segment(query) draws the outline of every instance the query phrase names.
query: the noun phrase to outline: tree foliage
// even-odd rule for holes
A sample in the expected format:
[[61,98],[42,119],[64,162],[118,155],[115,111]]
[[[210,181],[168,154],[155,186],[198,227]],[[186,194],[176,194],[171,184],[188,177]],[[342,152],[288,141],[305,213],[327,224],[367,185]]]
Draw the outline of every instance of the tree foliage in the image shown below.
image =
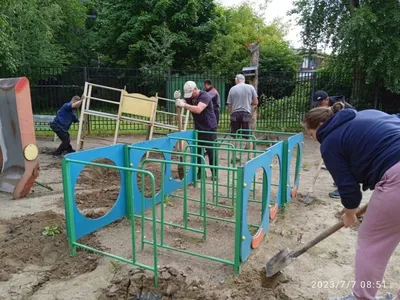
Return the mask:
[[246,3],[236,7],[227,9],[220,7],[217,10],[219,30],[215,36],[211,44],[210,51],[203,53],[201,59],[207,69],[216,72],[227,74],[240,71],[243,67],[249,65],[250,59],[250,55],[248,50],[243,44],[254,42],[260,40],[260,69],[267,69],[271,71],[292,70],[296,65],[296,59],[293,51],[285,40],[278,24],[266,25],[261,17],[257,16],[251,6]]
[[[73,65],[138,68],[145,74],[147,82],[155,81],[154,74],[164,78],[171,69],[194,71],[198,73],[231,74],[239,71],[250,63],[250,53],[244,44],[260,40],[260,68],[268,71],[295,70],[296,60],[293,52],[285,40],[283,27],[279,23],[266,25],[263,19],[250,4],[244,4],[231,8],[225,8],[217,4],[215,0],[85,0],[23,0],[17,1],[3,0],[0,16],[0,65],[3,70],[14,71],[22,66],[69,66]],[[262,4],[267,4],[269,0],[264,0]]]
[[57,66],[65,64],[71,64],[75,56],[76,50],[80,46],[79,31],[83,29],[86,16],[84,8],[78,0],[65,1],[61,0],[21,0],[19,1],[9,1],[2,9],[0,16],[0,25],[2,29],[0,35],[0,43],[5,44],[0,51],[1,63],[7,69],[14,70],[20,66],[28,65],[39,66]]
[[216,31],[214,20],[215,5],[213,0],[148,0],[144,1],[104,0],[102,9],[99,15],[98,35],[99,39],[98,48],[101,52],[106,63],[134,67],[140,67],[142,63],[149,62],[148,49],[153,46],[150,37],[156,38],[168,31],[168,37],[171,41],[169,50],[174,53],[174,68],[188,68],[194,66],[202,51],[206,51],[209,43]]
[[4,1],[2,10],[0,10],[0,68],[10,70],[15,70],[15,60],[12,54],[12,49],[10,37],[11,28],[6,14],[5,15],[5,11],[10,7],[10,1]]
[[315,50],[319,43],[330,45],[335,56],[333,67],[342,71],[365,72],[367,82],[385,86],[389,90],[400,93],[400,70],[398,66],[400,59],[400,30],[400,6],[398,0],[365,0],[361,1],[337,0],[294,0],[295,9],[292,13],[300,14],[299,24],[303,26],[302,37],[304,45],[311,50]]

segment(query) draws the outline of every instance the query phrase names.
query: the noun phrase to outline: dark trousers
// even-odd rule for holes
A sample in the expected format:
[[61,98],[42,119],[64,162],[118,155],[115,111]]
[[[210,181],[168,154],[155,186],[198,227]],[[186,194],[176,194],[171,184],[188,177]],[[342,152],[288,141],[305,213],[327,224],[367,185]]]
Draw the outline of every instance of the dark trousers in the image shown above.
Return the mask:
[[245,136],[250,134],[250,125],[252,120],[252,116],[250,113],[242,111],[238,111],[240,112],[235,112],[230,115],[230,125],[231,133],[236,133],[241,129],[240,133],[244,135],[243,138],[248,139],[248,136]]
[[[209,164],[211,165],[215,165],[215,149],[209,148],[211,147],[215,147],[215,143],[209,143],[207,142],[212,142],[216,140],[218,136],[214,133],[198,133],[198,146],[205,146],[203,147],[198,147],[197,154],[202,155],[203,151],[206,151],[207,155],[209,159]],[[202,162],[200,156],[197,160],[197,164],[201,164]],[[215,170],[211,168],[212,174],[214,174]],[[198,173],[200,173],[200,169],[198,169]],[[215,131],[217,130],[212,130]]]
[[214,110],[215,115],[217,120],[217,126],[219,123],[220,115],[220,111],[218,110]]
[[66,131],[59,127],[60,126],[53,122],[50,122],[50,126],[51,128],[55,133],[61,141],[61,144],[53,154],[54,155],[61,155],[65,152],[69,153],[74,152],[74,151],[70,143],[70,134]]

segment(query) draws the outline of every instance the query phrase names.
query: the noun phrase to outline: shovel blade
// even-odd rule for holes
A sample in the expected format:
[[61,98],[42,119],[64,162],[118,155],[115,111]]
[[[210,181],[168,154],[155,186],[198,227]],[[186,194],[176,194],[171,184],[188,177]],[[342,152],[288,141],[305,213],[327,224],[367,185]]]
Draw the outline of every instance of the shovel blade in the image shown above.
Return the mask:
[[268,262],[266,266],[266,275],[267,277],[271,277],[280,271],[288,265],[294,260],[291,256],[292,253],[290,252],[289,248],[287,248],[280,251],[271,258]]

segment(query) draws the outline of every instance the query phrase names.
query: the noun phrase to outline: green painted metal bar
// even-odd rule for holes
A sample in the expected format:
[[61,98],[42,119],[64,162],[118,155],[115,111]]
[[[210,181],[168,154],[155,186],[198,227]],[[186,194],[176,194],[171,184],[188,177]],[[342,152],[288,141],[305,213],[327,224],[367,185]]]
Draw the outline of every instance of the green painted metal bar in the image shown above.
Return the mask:
[[[236,169],[231,168],[223,166],[217,166],[202,164],[196,164],[185,162],[171,161],[167,161],[163,159],[152,159],[148,158],[150,159],[146,159],[143,161],[150,162],[163,162],[178,165],[194,166],[198,166],[204,168],[209,168],[223,170],[227,170],[236,171]],[[152,174],[151,172],[150,174]],[[203,158],[204,160],[204,157]]]
[[[155,179],[152,173],[150,173],[150,177],[152,189],[152,204],[153,232],[153,238],[154,244],[153,248],[154,262],[154,267],[155,279],[158,284],[158,261],[157,242],[157,231],[156,224],[157,226],[156,217],[156,209],[155,190],[156,188],[155,183]],[[145,207],[144,204],[144,196],[143,199],[143,207]],[[144,215],[144,210],[142,213],[143,217]],[[142,167],[143,169],[145,164],[144,163]],[[144,228],[142,228],[142,231],[144,231]],[[142,176],[144,182],[144,175],[143,177]],[[144,187],[143,190],[141,191],[144,191]]]
[[[222,218],[211,216],[208,215],[207,218],[214,220],[226,222],[230,223],[235,224],[235,221],[234,220],[230,220],[225,218]],[[189,215],[200,217],[203,217],[198,214],[194,213],[189,213]]]
[[[221,208],[231,209],[234,207],[230,206],[224,205],[223,204],[219,204],[218,207],[215,203],[211,202],[208,202],[207,200],[206,204],[209,205]],[[188,200],[193,202],[200,203],[201,203],[201,201],[190,197],[187,197]],[[179,195],[175,194],[171,194],[172,197],[181,198],[179,199],[184,199],[184,196]],[[230,198],[224,197],[225,198],[229,199]]]
[[[189,251],[176,248],[163,245],[165,246],[158,246],[160,247],[169,250],[187,254],[193,256],[210,260],[233,266],[234,264],[234,262],[227,260],[211,256],[204,255],[196,253]],[[153,245],[153,243],[149,241],[146,241],[146,244]]]
[[288,190],[287,181],[287,175],[288,155],[288,142],[284,141],[283,145],[281,169],[280,171],[281,195],[281,206],[285,208],[287,201],[287,188]]
[[259,204],[263,202],[262,200],[248,200],[249,203],[259,203]]
[[161,216],[160,243],[162,246],[164,243],[164,204],[164,200],[165,195],[164,191],[165,177],[165,169],[166,171],[165,164],[163,163],[161,163]]
[[[145,216],[145,212],[146,211],[142,210],[141,215],[142,216],[141,221],[141,250],[144,250],[145,242],[144,244],[145,236],[145,222],[144,218]],[[142,208],[146,207],[145,206],[145,176],[142,176],[141,183],[141,196]],[[142,163],[142,170],[144,167],[145,163]]]
[[[194,148],[196,152],[197,155],[198,151],[198,133],[195,129],[194,134],[194,142],[192,139],[193,145],[194,143]],[[195,166],[193,169],[193,178],[194,186],[196,189],[197,185],[197,169]],[[192,162],[193,164],[197,162],[197,161],[194,160],[194,158],[192,158]]]
[[[177,224],[172,223],[170,222],[164,221],[164,224],[173,227],[183,229],[187,229],[188,231],[192,231],[192,232],[204,234],[204,231],[203,231],[190,227],[185,228],[184,226]],[[144,217],[145,220],[148,221],[152,221],[153,219],[148,217]],[[137,218],[143,218],[141,217],[143,216],[135,214],[137,215],[133,215]],[[162,221],[157,219],[156,222],[158,223],[162,223],[160,222]]]
[[[261,133],[277,134],[284,135],[291,135],[289,136],[294,135],[299,133],[289,132],[284,132],[272,131],[256,130],[252,130],[252,132]],[[239,129],[238,132],[245,130],[243,129]]]
[[144,170],[137,169],[124,167],[118,166],[92,162],[84,161],[77,160],[68,158],[62,158],[66,161],[72,163],[81,164],[91,166],[103,167],[104,168],[113,169],[123,171],[129,171],[139,173],[143,173],[149,175],[154,175],[151,172]]
[[69,160],[63,157],[62,164],[62,169],[63,187],[65,207],[65,213],[66,225],[68,236],[68,241],[69,249],[71,256],[76,256],[76,248],[74,244],[76,240],[75,232],[75,228],[73,204],[73,196],[71,175],[70,164]]
[[[230,187],[229,189],[230,183],[230,177],[231,173],[229,170],[227,173],[227,197],[229,197],[230,193]],[[228,158],[227,156],[228,162],[228,166],[230,165],[231,157],[230,158],[231,151],[228,151]]]
[[[214,174],[215,178],[212,178],[212,197],[213,201],[216,203],[217,207],[219,203],[219,196],[218,198],[219,188],[219,174],[218,169],[216,169]],[[214,161],[216,165],[220,165],[219,153],[219,149],[216,149],[214,154]]]
[[[98,254],[126,263],[154,272],[154,268],[137,262],[133,263],[132,261],[122,257],[98,250],[94,248],[75,242],[73,246],[78,247],[94,253]],[[159,286],[158,277],[158,270],[154,275],[154,284],[156,288]]]
[[[134,206],[133,187],[132,182],[133,184],[132,172],[130,171],[125,171],[126,181],[125,187],[126,191],[126,197],[127,215],[131,225],[131,237],[132,255],[132,259],[133,263],[136,263],[136,228],[133,216],[134,214]],[[129,167],[130,165],[130,153],[129,149],[125,144],[124,149],[124,163],[125,167]]]
[[[184,179],[184,183],[183,194],[184,192],[183,201],[183,210],[184,228],[187,229],[188,227],[188,211],[187,194],[187,185],[186,170],[186,166],[183,166],[185,177],[184,175],[183,181]],[[184,160],[186,163],[186,159],[184,156]]]
[[[132,220],[132,215],[131,213],[133,210],[131,206],[133,206],[133,191],[132,186],[133,180],[131,171],[125,170],[126,186],[125,184],[126,200],[126,204],[127,218],[131,220]],[[129,168],[130,166],[130,153],[129,149],[125,144],[124,149],[124,167]]]
[[[217,132],[201,131],[195,130],[195,132],[199,133],[216,134],[218,137],[218,135],[222,135],[227,136],[227,135],[232,136],[245,136],[254,137],[256,140],[256,137],[254,135],[248,134],[233,133],[229,132]],[[238,131],[239,133],[239,130]]]
[[[203,202],[199,205],[203,207],[203,224],[204,234],[203,239],[206,240],[207,234],[207,214],[206,210],[207,208],[206,201],[207,201],[206,194],[206,188],[205,184],[201,184],[201,191],[200,200]],[[201,169],[202,173],[201,175],[202,179],[202,182],[204,183],[205,181],[205,168],[203,168]]]
[[235,224],[235,243],[234,266],[234,270],[235,274],[239,274],[240,268],[240,250],[242,238],[241,226],[242,220],[242,202],[243,192],[242,188],[244,183],[243,180],[243,167],[239,167],[237,171],[237,177],[238,181],[237,188],[237,197],[236,202],[237,208],[235,212],[236,213]]

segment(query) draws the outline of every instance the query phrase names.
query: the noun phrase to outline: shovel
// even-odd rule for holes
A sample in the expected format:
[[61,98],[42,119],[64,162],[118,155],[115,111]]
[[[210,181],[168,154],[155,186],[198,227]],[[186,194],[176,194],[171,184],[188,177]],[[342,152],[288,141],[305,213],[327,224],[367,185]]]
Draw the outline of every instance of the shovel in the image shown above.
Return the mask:
[[311,204],[313,200],[310,197],[310,193],[314,192],[313,191],[313,189],[318,178],[321,170],[322,170],[323,159],[321,158],[320,162],[318,166],[317,172],[313,180],[312,184],[309,189],[306,196],[305,200],[303,202],[307,205]]
[[[181,113],[182,109],[180,108],[178,108],[178,114],[177,112],[178,122],[178,131],[181,132],[182,130],[182,124]],[[184,177],[184,170],[183,165],[178,165],[178,175],[181,181]],[[178,152],[183,152],[183,147],[182,142],[180,139],[178,142]],[[174,96],[175,100],[181,97],[181,94],[179,90],[174,92]],[[180,162],[183,162],[183,158],[184,157],[180,156]]]
[[[341,221],[326,230],[309,242],[299,249],[295,251],[290,252],[289,248],[284,249],[280,251],[269,260],[266,266],[266,276],[271,277],[276,274],[294,261],[298,257],[309,249],[315,245],[328,237],[343,227],[344,225],[343,221]],[[357,211],[356,216],[358,217],[365,213],[367,209],[367,203]]]

